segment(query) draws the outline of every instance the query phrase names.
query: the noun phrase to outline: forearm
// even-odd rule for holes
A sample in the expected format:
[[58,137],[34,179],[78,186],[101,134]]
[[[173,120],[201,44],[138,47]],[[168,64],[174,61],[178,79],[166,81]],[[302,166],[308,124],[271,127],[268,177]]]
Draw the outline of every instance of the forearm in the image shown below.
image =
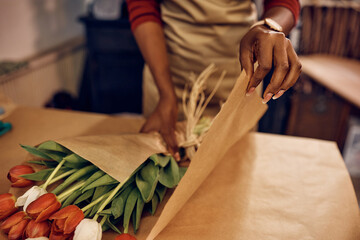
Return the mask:
[[146,22],[138,26],[133,32],[141,52],[153,75],[157,86],[159,91],[160,97],[175,97],[174,88],[171,79],[169,64],[166,48],[165,40],[163,31],[162,26],[155,22]]

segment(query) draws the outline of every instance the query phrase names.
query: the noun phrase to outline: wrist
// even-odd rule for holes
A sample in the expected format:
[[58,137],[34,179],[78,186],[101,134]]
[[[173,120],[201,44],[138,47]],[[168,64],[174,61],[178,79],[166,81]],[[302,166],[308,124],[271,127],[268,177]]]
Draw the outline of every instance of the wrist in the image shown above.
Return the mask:
[[174,87],[172,82],[171,79],[166,80],[168,81],[161,81],[161,84],[157,84],[159,95],[161,100],[172,101],[176,101],[176,96]]
[[162,101],[168,101],[172,103],[177,101],[177,99],[174,88],[172,86],[171,88],[163,89],[159,90],[159,94],[161,102]]
[[174,91],[170,92],[168,92],[161,94],[160,95],[160,101],[169,103],[170,104],[176,104],[177,100],[177,99],[176,95]]
[[269,29],[279,32],[283,32],[283,29],[281,25],[274,20],[270,18],[264,18],[264,19],[257,22],[253,24],[250,28],[251,29],[252,29],[258,26],[263,26]]
[[282,32],[286,35],[288,35],[291,30],[294,26],[295,24],[294,17],[291,11],[285,7],[280,7],[282,6],[277,7],[277,6],[269,9],[265,12],[263,17],[266,18],[270,18],[279,24],[282,28]]

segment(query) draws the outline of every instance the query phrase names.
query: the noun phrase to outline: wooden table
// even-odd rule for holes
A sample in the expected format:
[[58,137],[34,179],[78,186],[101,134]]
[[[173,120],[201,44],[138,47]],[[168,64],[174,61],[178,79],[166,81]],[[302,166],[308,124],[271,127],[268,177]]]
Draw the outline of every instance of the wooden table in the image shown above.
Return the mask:
[[324,86],[345,99],[360,109],[360,61],[329,55],[318,55],[314,55],[300,56],[300,60],[302,64],[302,71],[313,79],[320,84]]

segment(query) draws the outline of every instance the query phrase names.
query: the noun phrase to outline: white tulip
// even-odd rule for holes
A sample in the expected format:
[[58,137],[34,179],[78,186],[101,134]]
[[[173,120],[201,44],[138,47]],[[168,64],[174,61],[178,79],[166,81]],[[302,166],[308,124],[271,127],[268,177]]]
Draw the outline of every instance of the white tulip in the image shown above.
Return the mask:
[[29,204],[37,199],[41,196],[47,193],[47,191],[46,190],[42,188],[37,186],[34,186],[31,188],[24,194],[18,198],[15,204],[16,207],[21,206],[23,206],[23,210],[25,211]]
[[90,219],[85,218],[79,223],[75,230],[74,236],[73,240],[101,240],[102,236],[102,228],[101,226],[96,220]]
[[39,237],[35,238],[26,238],[26,240],[49,240],[49,238],[45,237]]

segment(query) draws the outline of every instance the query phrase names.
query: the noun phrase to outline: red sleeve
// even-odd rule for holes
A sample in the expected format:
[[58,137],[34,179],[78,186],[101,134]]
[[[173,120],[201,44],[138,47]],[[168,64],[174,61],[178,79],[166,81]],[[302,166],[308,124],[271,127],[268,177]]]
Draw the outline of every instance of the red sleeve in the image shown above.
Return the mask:
[[128,8],[130,22],[132,31],[133,31],[141,24],[149,21],[156,22],[160,24],[162,24],[160,13],[160,7],[159,3],[155,0],[126,0]]
[[284,7],[289,9],[293,14],[295,22],[296,23],[298,19],[300,11],[300,7],[299,0],[264,0],[264,10],[265,12],[271,8],[274,7]]

